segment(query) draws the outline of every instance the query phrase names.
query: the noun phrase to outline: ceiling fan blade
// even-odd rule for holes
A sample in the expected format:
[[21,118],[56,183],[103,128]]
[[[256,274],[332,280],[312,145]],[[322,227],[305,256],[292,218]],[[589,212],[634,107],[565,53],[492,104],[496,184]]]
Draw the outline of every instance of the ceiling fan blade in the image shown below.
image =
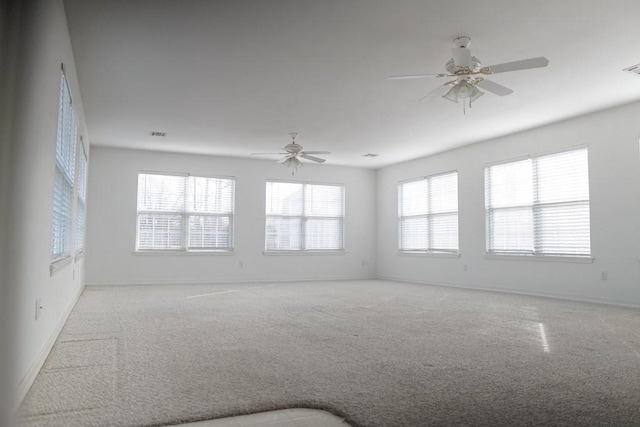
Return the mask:
[[327,151],[304,151],[304,154],[331,154],[331,152]]
[[441,92],[444,92],[445,89],[449,87],[449,83],[442,85],[435,88],[435,89],[428,93],[424,96],[417,102],[421,103],[430,98],[432,98],[438,95],[441,95]]
[[543,57],[536,57],[522,60],[499,64],[487,67],[483,67],[483,70],[487,68],[490,72],[486,74],[491,74],[514,71],[527,69],[538,68],[547,66],[549,62],[547,58]]
[[430,77],[437,77],[437,78],[446,76],[448,74],[441,73],[437,73],[439,74],[429,74],[407,75],[403,75],[389,76],[385,78],[388,80],[397,80],[410,79],[414,79]]
[[313,161],[313,162],[322,163],[326,161],[327,160],[323,159],[317,157],[311,156],[306,153],[303,153],[299,156],[305,159]]
[[481,80],[475,85],[477,86],[499,96],[505,96],[513,93],[513,90],[489,80]]
[[466,48],[460,48],[456,47],[452,49],[452,55],[454,63],[457,67],[465,67],[469,68],[471,65],[471,53],[470,49]]

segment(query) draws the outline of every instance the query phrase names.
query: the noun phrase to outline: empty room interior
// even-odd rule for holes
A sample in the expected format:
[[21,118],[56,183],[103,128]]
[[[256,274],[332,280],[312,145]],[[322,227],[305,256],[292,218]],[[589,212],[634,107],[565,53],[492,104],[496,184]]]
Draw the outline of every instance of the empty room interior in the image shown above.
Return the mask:
[[640,50],[640,2],[628,0],[599,1],[271,0],[35,0],[3,2],[0,50],[2,54],[0,240],[3,424],[26,426],[353,426],[640,425]]

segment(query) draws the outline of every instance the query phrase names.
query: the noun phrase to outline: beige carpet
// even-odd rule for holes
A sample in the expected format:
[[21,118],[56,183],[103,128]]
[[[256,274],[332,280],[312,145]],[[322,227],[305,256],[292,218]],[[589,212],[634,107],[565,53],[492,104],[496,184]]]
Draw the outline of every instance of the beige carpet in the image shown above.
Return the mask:
[[597,425],[640,426],[640,310],[532,297],[383,281],[254,284],[97,287],[85,290],[47,361],[20,409],[22,426],[160,426],[291,407],[323,408],[360,427],[471,425]]

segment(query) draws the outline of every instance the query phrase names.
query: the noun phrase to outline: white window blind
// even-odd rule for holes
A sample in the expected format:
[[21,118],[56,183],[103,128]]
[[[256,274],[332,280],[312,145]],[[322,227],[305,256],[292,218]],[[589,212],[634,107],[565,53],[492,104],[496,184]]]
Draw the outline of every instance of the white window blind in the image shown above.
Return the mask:
[[233,221],[235,198],[235,180],[231,178],[216,178],[150,173],[141,173],[138,177],[138,204],[137,250],[145,251],[152,250],[200,251],[217,250],[233,250]]
[[80,143],[80,154],[78,157],[78,175],[77,184],[76,223],[76,251],[79,252],[83,251],[85,247],[86,208],[87,176],[87,156],[84,148],[84,144]]
[[487,249],[488,253],[555,255],[564,256],[590,256],[590,233],[588,153],[585,148],[491,166],[485,169],[486,212],[487,226]]
[[402,183],[399,186],[399,250],[404,251],[447,252],[458,252],[458,207],[457,172],[449,172]]
[[269,181],[266,185],[266,251],[337,251],[344,250],[344,186],[338,185]]
[[52,246],[51,252],[54,260],[71,255],[72,211],[74,176],[77,129],[77,125],[70,92],[64,72],[61,73],[57,132],[56,141],[56,160],[54,184],[53,201]]

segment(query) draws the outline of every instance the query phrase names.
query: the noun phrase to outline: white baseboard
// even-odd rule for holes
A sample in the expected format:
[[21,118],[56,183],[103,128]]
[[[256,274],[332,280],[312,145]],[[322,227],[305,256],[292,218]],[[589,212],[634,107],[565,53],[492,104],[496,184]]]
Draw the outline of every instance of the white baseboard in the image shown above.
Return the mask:
[[68,318],[78,301],[84,289],[82,285],[71,303],[60,318],[57,323],[53,331],[41,349],[33,363],[18,385],[16,391],[15,396],[14,409],[17,409],[24,399],[35,380],[59,336]]
[[377,278],[381,280],[387,280],[406,283],[420,284],[445,287],[458,288],[462,289],[505,293],[530,296],[541,297],[581,302],[605,304],[626,307],[636,308],[640,307],[640,301],[623,301],[612,298],[596,297],[591,298],[577,295],[558,293],[544,293],[528,291],[520,291],[507,288],[481,286],[477,287],[461,284],[440,282],[413,280],[392,276],[378,276]]
[[159,280],[155,281],[148,281],[150,280],[140,281],[112,282],[87,282],[86,287],[99,286],[122,286],[167,285],[192,285],[215,284],[234,284],[241,283],[254,284],[273,283],[296,282],[311,282],[326,281],[349,280],[374,280],[378,278],[373,275],[365,275],[363,276],[352,276],[301,278],[263,279],[259,280],[253,279],[228,279],[197,281],[178,281],[174,280],[168,281]]

